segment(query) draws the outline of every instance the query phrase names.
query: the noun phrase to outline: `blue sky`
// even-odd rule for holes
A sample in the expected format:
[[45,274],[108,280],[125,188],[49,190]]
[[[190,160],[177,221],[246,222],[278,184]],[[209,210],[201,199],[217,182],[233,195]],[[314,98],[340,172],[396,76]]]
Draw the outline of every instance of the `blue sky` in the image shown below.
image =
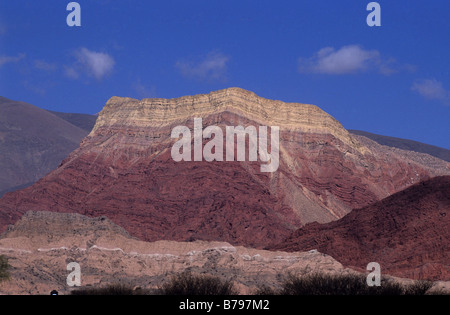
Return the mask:
[[111,95],[140,98],[151,97],[169,98],[197,94],[234,86],[250,90],[266,98],[317,105],[337,119],[348,129],[357,129],[429,143],[450,149],[450,22],[450,0],[399,0],[377,1],[381,7],[381,27],[369,27],[366,22],[368,1],[356,0],[296,1],[270,0],[185,0],[181,1],[117,0],[81,0],[81,27],[69,27],[66,22],[68,0],[16,1],[0,0],[0,95],[51,110],[94,114],[100,111]]

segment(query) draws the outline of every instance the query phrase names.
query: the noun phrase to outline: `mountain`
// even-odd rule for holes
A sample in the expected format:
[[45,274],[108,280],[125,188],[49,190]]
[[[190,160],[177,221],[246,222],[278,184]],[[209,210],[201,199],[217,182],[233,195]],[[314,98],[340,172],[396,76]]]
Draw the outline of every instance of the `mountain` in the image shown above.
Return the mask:
[[80,128],[49,112],[27,103],[14,101],[0,96],[0,170],[0,196],[7,192],[27,187],[54,169],[75,149],[79,147],[80,141],[90,132]]
[[401,149],[411,151],[429,154],[430,155],[436,157],[445,161],[450,162],[450,150],[427,144],[411,140],[393,137],[386,136],[370,133],[365,131],[353,130],[347,130],[352,134],[363,136],[375,141],[379,144]]
[[68,113],[52,111],[47,111],[67,121],[73,125],[89,133],[93,128],[95,124],[97,117],[96,115],[85,114],[75,113]]
[[[354,208],[363,207],[423,180],[439,175],[450,174],[450,164],[430,156],[411,156],[401,150],[394,152],[373,142],[362,143],[349,133],[339,122],[316,106],[265,99],[250,92],[235,87],[206,94],[169,99],[137,99],[118,97],[112,97],[101,111],[91,132],[81,143],[80,147],[69,155],[60,166],[31,187],[4,196],[0,201],[0,231],[17,221],[26,211],[44,211],[76,213],[94,217],[106,216],[134,236],[147,241],[165,240],[186,241],[200,240],[221,241],[260,248],[278,243],[300,227],[310,222],[324,223],[340,219]],[[279,127],[279,168],[274,172],[262,172],[264,148],[259,147],[259,159],[251,162],[248,152],[242,161],[236,161],[236,145],[234,151],[235,161],[175,161],[171,154],[175,145],[180,140],[171,137],[173,130],[183,130],[194,135],[211,129],[206,126],[218,126],[225,136],[227,127],[240,125],[261,131],[260,127],[266,126],[272,136]],[[207,147],[213,139],[205,138],[196,144],[194,140],[186,146],[194,152],[198,144]],[[267,139],[270,151],[273,143],[268,135],[259,137],[263,144]],[[195,126],[195,118],[201,118],[202,126]],[[246,148],[257,141],[246,139]],[[224,153],[227,141],[222,142]]]
[[267,248],[273,250],[302,251],[315,249],[331,256],[346,266],[355,268],[364,269],[369,262],[378,262],[384,273],[406,278],[450,281],[450,176],[441,176],[414,185],[404,190],[366,207],[354,210],[340,220],[325,224],[311,223],[294,232],[292,235],[275,246]]

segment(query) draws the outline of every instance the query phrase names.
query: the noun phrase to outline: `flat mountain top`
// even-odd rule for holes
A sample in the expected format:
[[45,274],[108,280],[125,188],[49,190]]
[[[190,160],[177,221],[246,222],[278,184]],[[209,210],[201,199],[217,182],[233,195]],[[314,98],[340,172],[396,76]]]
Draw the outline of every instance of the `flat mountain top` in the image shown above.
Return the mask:
[[333,117],[315,105],[299,103],[291,103],[263,98],[252,92],[235,87],[211,92],[207,94],[189,95],[171,99],[155,98],[147,98],[140,100],[127,97],[111,97],[106,103],[99,115],[91,134],[95,134],[101,128],[120,128],[164,127],[187,121],[199,117],[206,117],[223,113],[232,113],[238,116],[247,118],[261,125],[274,126],[294,130],[332,134],[344,142],[358,149],[358,143],[353,140],[345,128]]

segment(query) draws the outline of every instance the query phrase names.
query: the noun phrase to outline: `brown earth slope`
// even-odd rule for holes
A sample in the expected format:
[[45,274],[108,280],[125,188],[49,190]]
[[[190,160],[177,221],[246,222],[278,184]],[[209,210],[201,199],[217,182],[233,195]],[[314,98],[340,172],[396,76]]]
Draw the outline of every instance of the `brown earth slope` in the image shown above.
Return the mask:
[[316,223],[309,224],[293,233],[288,239],[269,249],[292,251],[302,251],[316,249],[333,257],[346,266],[362,269],[366,267],[369,262],[379,262],[383,272],[397,276],[418,279],[443,280],[450,281],[450,176],[443,176],[422,182],[362,209],[354,210],[340,220],[321,225]]
[[[443,173],[450,174],[449,164],[441,161],[427,165],[404,156],[400,153],[380,151],[377,146],[368,147],[349,134],[339,122],[316,106],[268,100],[237,87],[202,95],[188,96],[175,99],[137,99],[112,97],[99,115],[94,129],[83,141],[80,147],[65,160],[60,167],[31,187],[18,192],[7,194],[0,200],[0,231],[16,221],[27,211],[45,211],[78,213],[91,216],[106,216],[133,235],[143,240],[206,240],[225,241],[235,245],[255,246],[259,248],[278,243],[304,224],[315,221],[323,223],[341,218],[352,209],[367,205],[420,181]],[[280,130],[280,165],[275,173],[261,173],[260,162],[245,162],[175,162],[171,156],[171,149],[176,139],[170,138],[174,126],[185,125],[192,131],[194,118],[203,118],[203,127],[214,125],[220,126],[225,134],[225,126],[278,126]]]

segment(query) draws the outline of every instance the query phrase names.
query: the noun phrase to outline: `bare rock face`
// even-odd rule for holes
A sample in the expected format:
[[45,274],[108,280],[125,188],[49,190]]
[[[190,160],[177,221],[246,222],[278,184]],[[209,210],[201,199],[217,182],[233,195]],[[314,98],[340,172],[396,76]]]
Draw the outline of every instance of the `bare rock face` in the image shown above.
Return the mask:
[[362,209],[354,210],[340,220],[321,225],[316,223],[309,224],[293,233],[290,237],[279,244],[267,249],[289,251],[303,251],[314,249],[332,256],[346,266],[358,269],[364,269],[369,262],[379,262],[383,272],[396,276],[414,279],[442,280],[450,281],[450,176],[443,176],[422,182]]
[[334,273],[354,273],[330,257],[316,251],[292,253],[260,250],[231,245],[224,242],[207,242],[203,241],[187,242],[161,241],[149,243],[133,239],[124,230],[105,218],[91,218],[76,214],[66,214],[46,212],[28,212],[0,238],[0,254],[7,256],[11,267],[11,280],[0,283],[0,294],[48,294],[55,289],[61,294],[67,294],[75,288],[67,285],[67,278],[71,270],[67,271],[67,264],[75,262],[81,266],[81,286],[101,287],[110,284],[122,284],[145,289],[154,289],[159,287],[172,276],[188,270],[198,274],[208,274],[232,281],[241,294],[251,294],[263,286],[276,287],[288,272],[297,273],[315,272]]
[[[350,135],[335,119],[315,106],[264,99],[251,92],[236,88],[231,88],[204,95],[188,96],[175,99],[136,99],[114,97],[109,100],[100,114],[93,130],[83,141],[80,148],[73,152],[59,167],[33,186],[21,191],[5,195],[0,201],[0,231],[17,221],[28,210],[75,213],[96,217],[106,216],[134,236],[147,241],[166,240],[185,241],[189,240],[224,241],[234,245],[242,245],[260,248],[277,243],[289,236],[291,232],[309,222],[325,223],[341,218],[352,209],[365,206],[418,182],[442,173],[450,174],[449,164],[430,167],[396,153],[380,155],[376,147],[369,148]],[[194,118],[203,118],[203,129],[214,124],[225,130],[225,126],[278,126],[280,130],[280,161],[278,171],[271,173],[261,173],[260,162],[215,161],[175,162],[171,155],[171,149],[176,140],[171,138],[172,129],[180,124],[194,130]],[[204,138],[203,145],[209,141]]]

